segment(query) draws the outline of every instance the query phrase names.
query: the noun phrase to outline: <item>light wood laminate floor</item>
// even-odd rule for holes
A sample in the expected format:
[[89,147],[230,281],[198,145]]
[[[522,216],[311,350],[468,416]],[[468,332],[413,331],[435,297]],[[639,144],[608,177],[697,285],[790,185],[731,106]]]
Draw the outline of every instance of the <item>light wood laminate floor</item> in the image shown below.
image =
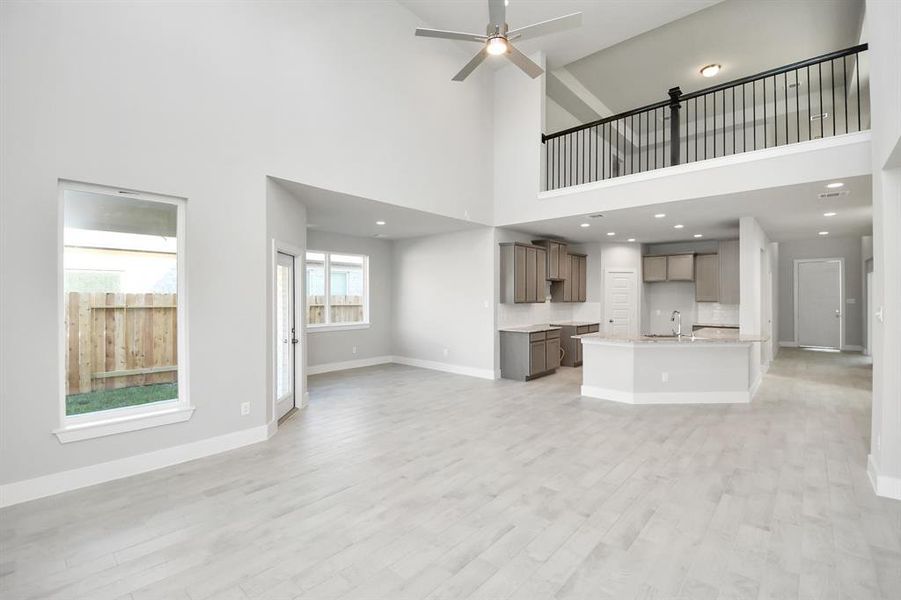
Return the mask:
[[5,600],[33,598],[161,600],[335,598],[599,599],[898,598],[901,587],[901,503],[875,497],[865,473],[870,417],[870,368],[860,355],[783,350],[751,405],[631,406],[579,398],[577,369],[529,383],[494,382],[391,364],[310,378],[311,406],[284,423],[271,441],[210,458],[2,510],[0,593]]

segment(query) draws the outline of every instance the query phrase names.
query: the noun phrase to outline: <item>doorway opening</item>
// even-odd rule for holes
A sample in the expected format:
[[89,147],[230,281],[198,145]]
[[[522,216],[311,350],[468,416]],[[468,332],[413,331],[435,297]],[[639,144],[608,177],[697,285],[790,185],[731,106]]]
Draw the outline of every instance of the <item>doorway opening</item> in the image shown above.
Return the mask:
[[274,307],[274,359],[273,418],[280,423],[301,406],[303,389],[301,343],[301,325],[298,321],[299,314],[298,303],[303,297],[298,288],[301,280],[297,275],[302,260],[300,250],[283,246],[277,244],[274,250],[274,280],[273,284]]

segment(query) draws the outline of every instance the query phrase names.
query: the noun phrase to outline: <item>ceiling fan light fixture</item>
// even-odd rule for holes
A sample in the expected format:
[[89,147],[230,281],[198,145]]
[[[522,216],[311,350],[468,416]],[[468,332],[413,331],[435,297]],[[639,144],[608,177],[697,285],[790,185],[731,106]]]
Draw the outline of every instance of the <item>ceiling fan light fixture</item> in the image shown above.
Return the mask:
[[495,56],[505,54],[508,50],[508,44],[506,39],[501,36],[496,36],[489,39],[487,43],[487,53]]

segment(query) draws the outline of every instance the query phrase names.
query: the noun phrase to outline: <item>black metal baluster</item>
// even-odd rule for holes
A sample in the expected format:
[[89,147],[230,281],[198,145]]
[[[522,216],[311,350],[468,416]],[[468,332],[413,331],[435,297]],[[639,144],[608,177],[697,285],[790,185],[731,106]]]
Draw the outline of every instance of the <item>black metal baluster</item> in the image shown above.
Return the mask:
[[708,95],[704,94],[703,99],[704,97],[704,137],[705,135],[704,144],[704,159],[707,159],[708,133],[708,129],[707,100]]
[[764,129],[763,133],[764,141],[764,148],[768,148],[767,129],[767,109],[766,104],[767,100],[766,89],[766,77],[762,81],[763,110],[763,123]]
[[695,131],[694,156],[694,160],[697,161],[699,156],[698,150],[699,136],[699,119],[697,103],[698,99],[696,96],[695,101]]
[[835,96],[835,79],[834,60],[830,60],[830,76],[831,98],[831,106],[833,129],[833,138],[836,134],[836,119]]
[[860,94],[860,86],[859,75],[860,71],[859,58],[859,53],[855,53],[856,76],[857,98],[857,107],[858,127],[858,131],[861,131],[862,123],[861,119]]
[[742,87],[742,93],[743,115],[743,120],[742,118],[743,126],[743,152],[747,152],[746,137],[747,139],[746,122],[746,92],[745,85],[743,82]]
[[725,99],[726,93],[725,88],[722,92],[722,153],[724,157],[726,154],[726,97]]
[[757,135],[756,118],[756,82],[752,82],[752,102],[753,124],[753,150],[756,150],[756,139]]
[[796,68],[795,73],[796,107],[796,142],[801,142],[800,133],[800,117],[799,94],[799,87],[798,72]]
[[658,140],[657,137],[657,121],[656,117],[657,113],[657,109],[654,109],[654,159],[653,163],[655,171],[657,168]]
[[810,66],[807,66],[806,70],[807,72],[807,91],[808,113],[808,141],[812,139],[812,114],[811,99],[812,91],[810,81]]
[[844,100],[844,115],[845,133],[848,134],[848,98],[846,57],[842,56],[842,61],[843,86]]
[[783,76],[784,82],[784,107],[785,115],[784,113],[785,131],[785,145],[789,144],[789,130],[788,117],[789,119],[788,110],[788,92],[787,73],[784,73]]
[[735,88],[733,85],[732,90],[732,100],[731,105],[733,117],[733,132],[732,139],[733,143],[732,150],[732,154],[736,154],[736,116],[735,93]]
[[818,68],[819,90],[819,117],[821,133],[820,138],[824,138],[824,116],[822,102],[822,72],[821,63],[817,63]]

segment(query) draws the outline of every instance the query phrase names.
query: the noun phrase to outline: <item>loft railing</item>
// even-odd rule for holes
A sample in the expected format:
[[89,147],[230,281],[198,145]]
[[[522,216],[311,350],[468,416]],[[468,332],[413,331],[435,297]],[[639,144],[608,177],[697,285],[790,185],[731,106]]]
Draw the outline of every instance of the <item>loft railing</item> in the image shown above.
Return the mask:
[[869,129],[868,102],[860,95],[869,93],[860,80],[861,54],[868,49],[866,43],[690,93],[683,93],[678,86],[668,90],[668,99],[578,126],[542,136],[544,151],[544,190],[552,190],[687,163]]

